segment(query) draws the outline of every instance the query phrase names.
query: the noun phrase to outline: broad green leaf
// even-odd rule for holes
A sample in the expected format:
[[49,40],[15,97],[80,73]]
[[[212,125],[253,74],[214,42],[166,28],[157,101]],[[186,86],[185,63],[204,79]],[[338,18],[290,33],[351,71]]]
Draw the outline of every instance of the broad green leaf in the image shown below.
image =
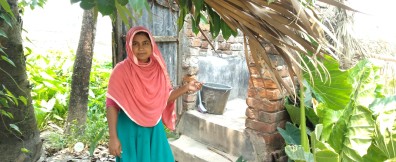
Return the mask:
[[213,9],[209,7],[211,6],[207,6],[207,9],[210,20],[209,21],[210,27],[210,31],[212,35],[213,38],[216,38],[218,35],[221,29],[221,22],[220,22],[221,20],[219,15],[214,11],[213,10]]
[[286,143],[286,144],[291,145],[299,145],[301,144],[301,140],[300,129],[295,126],[289,122],[287,122],[286,125],[285,130],[281,128],[278,127],[277,129],[281,135],[284,139]]
[[396,107],[396,96],[389,96],[391,97],[381,98],[376,99],[369,105],[370,111],[371,109],[374,113],[374,115],[379,115],[381,113],[386,113],[388,111],[393,111]]
[[376,127],[374,135],[374,140],[372,145],[369,149],[368,154],[364,156],[365,161],[377,161],[373,159],[379,159],[378,161],[384,161],[387,159],[391,159],[396,157],[396,115],[395,117],[396,111],[396,96],[391,96],[386,98],[377,99],[370,105],[370,109],[374,111],[374,115],[376,118]]
[[322,102],[327,105],[327,107],[331,109],[338,110],[344,109],[347,104],[348,104],[350,100],[350,96],[352,92],[352,86],[348,79],[349,75],[347,71],[340,71],[338,62],[329,56],[325,56],[325,60],[323,60],[323,63],[331,75],[329,81],[325,83],[321,81],[320,76],[324,74],[323,70],[319,67],[321,75],[318,73],[312,63],[309,63],[308,66],[309,66],[313,76],[313,81],[311,81],[308,73],[304,72],[304,78],[308,81],[309,87],[313,92],[318,101]]
[[177,21],[178,28],[178,32],[180,32],[180,29],[181,31],[183,24],[184,26],[184,20],[187,13],[187,12],[184,8],[180,8],[182,9],[179,11],[180,14]]
[[338,154],[332,151],[328,150],[323,150],[316,152],[315,156],[314,154],[315,160],[317,162],[338,162],[340,161],[339,156]]
[[1,57],[2,59],[3,60],[7,62],[15,67],[16,67],[16,66],[12,60],[11,60],[7,57],[2,55]]
[[327,140],[332,132],[333,132],[333,127],[336,122],[337,124],[337,122],[342,115],[343,114],[343,110],[335,110],[327,108],[323,103],[319,103],[316,109],[318,114],[317,114],[319,119],[319,123],[323,124],[323,129],[321,138],[325,141],[327,141]]
[[221,21],[221,25],[220,23],[221,27],[222,35],[225,40],[229,40],[228,39],[232,34],[232,29],[223,21]]
[[4,13],[1,13],[0,16],[9,26],[10,27],[12,27],[11,20],[9,15]]
[[[299,126],[300,122],[300,108],[296,107],[295,106],[286,104],[285,106],[288,113],[293,123],[298,124]],[[309,120],[309,121],[315,125],[319,123],[319,119],[312,108],[305,107],[306,112],[306,116]]]
[[323,130],[323,126],[322,124],[318,124],[315,126],[315,130],[312,132],[311,133],[311,146],[313,154],[315,161],[319,162],[320,161],[330,161],[339,162],[339,154],[335,152],[335,150],[328,144],[321,141],[321,135]]
[[141,11],[145,8],[145,4],[146,0],[133,0],[129,3],[133,10],[139,13],[141,13]]
[[117,0],[117,1],[120,5],[124,6],[130,1],[128,0]]
[[296,107],[292,105],[291,105],[288,104],[284,105],[291,119],[292,123],[294,123],[300,125],[300,112],[299,108]]
[[208,24],[208,22],[207,18],[203,15],[202,14],[203,13],[199,13],[201,14],[200,18],[202,20],[199,20],[205,24]]
[[192,29],[193,33],[197,35],[199,32],[199,27],[198,29],[199,25],[199,20],[201,19],[198,19],[198,22],[193,19],[195,18],[191,18],[192,24]]
[[368,150],[368,153],[364,156],[363,157],[363,161],[366,162],[382,162],[386,161],[387,158],[388,160],[386,153],[384,152],[386,151],[379,148],[378,149],[378,145],[373,143]]
[[0,0],[1,7],[8,13],[11,15],[13,16],[11,17],[15,17],[7,1],[5,0]]
[[300,161],[313,162],[314,162],[313,156],[312,153],[308,152],[304,152],[303,147],[300,145],[288,145],[285,147],[285,151],[290,160]]
[[362,157],[365,155],[372,142],[372,138],[374,130],[374,122],[372,118],[372,112],[368,108],[361,106],[355,106],[352,102],[350,107],[346,110],[340,120],[336,124],[332,133],[329,139],[329,144],[339,153],[342,160],[349,161],[362,161]]
[[18,126],[14,124],[9,124],[11,128],[18,132],[20,134],[22,134],[20,131]]
[[195,7],[195,12],[193,16],[194,16],[194,19],[199,21],[198,18],[200,14],[200,12],[202,9],[204,5],[204,0],[192,0]]
[[84,10],[88,10],[93,8],[93,6],[94,8],[96,4],[94,0],[82,0],[80,4],[80,7],[84,9]]
[[0,28],[0,36],[7,38],[8,38],[6,33],[2,30]]
[[103,15],[109,15],[113,13],[116,9],[115,4],[115,0],[97,0],[97,4],[99,12]]
[[352,69],[348,70],[350,74],[349,78],[354,85],[353,86],[356,94],[355,103],[361,105],[365,107],[368,107],[370,103],[372,103],[377,95],[375,92],[377,88],[377,82],[379,82],[379,67],[374,65],[373,63],[366,59],[358,62]]

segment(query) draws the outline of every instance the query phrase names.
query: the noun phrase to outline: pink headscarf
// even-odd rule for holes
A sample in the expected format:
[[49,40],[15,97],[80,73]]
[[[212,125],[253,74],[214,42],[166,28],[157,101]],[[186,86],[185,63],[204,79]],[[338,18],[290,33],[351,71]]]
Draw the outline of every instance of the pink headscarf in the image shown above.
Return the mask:
[[[162,120],[166,127],[172,130],[175,130],[175,124],[176,114],[174,110],[174,102],[168,104],[167,102],[172,89],[164,60],[152,35],[146,28],[139,26],[130,29],[127,34],[126,39],[126,44],[127,58],[116,65],[110,77],[108,89],[106,96],[114,101],[128,116],[132,120],[139,125],[146,127],[151,127],[156,125],[162,117]],[[132,50],[132,44],[133,38],[137,32],[144,32],[148,34],[150,38],[153,52],[150,56],[150,61],[146,64],[139,64],[137,59]]]

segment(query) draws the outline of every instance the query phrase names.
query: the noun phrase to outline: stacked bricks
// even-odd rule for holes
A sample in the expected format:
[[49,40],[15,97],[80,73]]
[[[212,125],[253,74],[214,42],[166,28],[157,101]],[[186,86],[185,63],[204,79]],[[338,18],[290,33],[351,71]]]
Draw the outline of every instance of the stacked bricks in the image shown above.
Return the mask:
[[[250,134],[253,143],[256,143],[255,148],[259,161],[287,161],[287,157],[284,151],[285,142],[277,130],[277,127],[284,128],[289,116],[283,106],[284,102],[285,91],[278,88],[268,70],[259,68],[251,58],[247,60],[250,73],[248,92],[246,114],[247,118],[245,124],[247,133]],[[221,34],[213,41],[209,31],[209,25],[201,25],[200,27],[213,45],[216,51],[216,53],[205,38],[202,33],[194,34],[191,25],[191,21],[187,17],[186,26],[182,31],[185,36],[180,41],[181,46],[189,48],[184,48],[183,55],[182,69],[184,78],[196,78],[199,69],[198,64],[198,56],[215,56],[218,54],[224,56],[244,56],[243,38],[240,32],[236,38],[232,36],[226,41]],[[283,60],[268,43],[265,48],[270,55],[271,60],[274,67],[279,73],[282,78],[286,83],[291,85],[291,80],[288,74],[288,69]],[[183,95],[183,109],[194,109],[196,106],[196,93],[192,94],[187,94]]]
[[[245,124],[247,131],[255,132],[255,134],[262,137],[266,147],[265,152],[266,155],[264,161],[288,161],[284,151],[285,144],[282,136],[278,133],[277,128],[278,127],[284,128],[286,123],[288,120],[288,114],[283,105],[284,101],[285,91],[278,88],[271,75],[267,69],[261,69],[252,59],[248,59],[248,66],[250,73],[248,92],[248,97],[246,100],[248,107],[246,110],[246,114],[247,118]],[[283,59],[273,51],[270,45],[266,45],[266,51],[270,56],[272,65],[278,72],[282,78],[286,83],[291,84],[291,80],[287,68]]]

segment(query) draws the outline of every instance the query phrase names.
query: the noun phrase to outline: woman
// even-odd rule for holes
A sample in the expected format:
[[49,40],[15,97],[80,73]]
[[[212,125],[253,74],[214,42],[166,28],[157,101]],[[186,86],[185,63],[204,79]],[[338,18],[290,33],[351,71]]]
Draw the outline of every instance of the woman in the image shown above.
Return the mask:
[[130,29],[127,34],[126,43],[127,58],[123,61],[117,64],[112,73],[109,81],[106,104],[107,108],[107,117],[110,137],[109,144],[109,153],[117,157],[116,162],[173,162],[175,161],[164,131],[163,124],[171,130],[175,130],[175,120],[174,101],[180,96],[188,91],[196,91],[200,89],[202,84],[194,80],[179,88],[174,90],[172,88],[163,58],[151,34],[146,28],[138,26]]

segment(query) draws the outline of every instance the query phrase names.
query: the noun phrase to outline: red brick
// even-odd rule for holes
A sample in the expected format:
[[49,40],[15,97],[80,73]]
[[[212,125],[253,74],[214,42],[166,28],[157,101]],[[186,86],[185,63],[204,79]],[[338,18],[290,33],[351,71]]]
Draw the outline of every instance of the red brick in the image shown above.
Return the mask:
[[278,89],[258,89],[258,93],[260,97],[265,98],[269,100],[278,100],[283,98],[284,97],[280,90]]
[[284,110],[283,103],[283,101],[282,100],[274,101],[270,101],[266,99],[258,99],[250,97],[249,96],[246,100],[246,102],[248,106],[258,110],[261,110],[267,112],[276,112],[282,110]]
[[257,115],[257,111],[253,108],[247,108],[245,114],[248,118],[252,119],[256,119]]
[[279,122],[277,126],[278,127],[285,129],[285,128],[287,121],[285,120],[283,120]]
[[194,39],[192,40],[191,41],[191,46],[194,47],[200,47],[201,45],[201,39]]
[[278,122],[287,118],[287,112],[286,110],[282,110],[277,112],[272,112],[258,111],[258,112],[256,116],[258,121],[260,121],[268,123],[273,123]]
[[223,42],[218,44],[218,48],[216,49],[221,50],[230,50],[230,43]]
[[187,37],[194,37],[195,35],[191,29],[187,29],[186,32],[185,32]]
[[270,88],[274,89],[278,88],[276,83],[271,79],[264,79],[264,87],[266,88]]
[[207,41],[203,40],[201,43],[201,48],[204,49],[208,49],[209,43]]
[[283,138],[280,134],[280,133],[275,132],[277,133],[269,133],[263,134],[263,138],[271,150],[276,150],[281,149],[283,148],[285,143]]
[[259,88],[264,88],[264,79],[260,78],[250,78],[252,81],[254,87]]
[[248,97],[253,97],[254,99],[257,95],[257,92],[255,88],[249,88],[248,91]]
[[260,132],[268,133],[272,133],[276,131],[277,129],[277,125],[276,123],[272,123],[272,124],[262,122],[252,119],[247,118],[245,124],[246,127],[253,129]]

